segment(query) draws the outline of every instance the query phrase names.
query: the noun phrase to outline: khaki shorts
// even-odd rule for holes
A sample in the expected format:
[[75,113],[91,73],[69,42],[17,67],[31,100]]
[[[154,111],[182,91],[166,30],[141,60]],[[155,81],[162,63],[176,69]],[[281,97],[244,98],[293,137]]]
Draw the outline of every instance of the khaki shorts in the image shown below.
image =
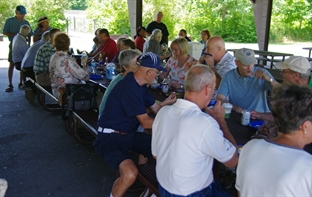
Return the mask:
[[51,86],[51,81],[49,75],[49,73],[40,73],[35,75],[36,81],[39,85],[44,86]]

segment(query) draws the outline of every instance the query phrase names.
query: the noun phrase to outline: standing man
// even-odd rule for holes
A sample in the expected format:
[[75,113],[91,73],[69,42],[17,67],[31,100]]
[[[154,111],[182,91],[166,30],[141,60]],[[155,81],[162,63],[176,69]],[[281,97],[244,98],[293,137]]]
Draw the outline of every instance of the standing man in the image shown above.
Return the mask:
[[[8,74],[8,78],[9,84],[7,88],[6,87],[6,92],[10,92],[13,91],[12,78],[13,77],[14,63],[12,59],[12,44],[13,38],[19,31],[21,26],[24,25],[28,25],[30,28],[30,25],[28,21],[24,19],[25,15],[26,13],[27,15],[26,9],[24,6],[20,5],[18,7],[17,5],[15,12],[15,16],[7,19],[4,26],[3,30],[3,34],[7,36],[10,42],[9,47],[9,52],[8,59],[9,63]],[[30,36],[28,36],[28,41],[30,46]]]
[[41,46],[50,40],[50,35],[49,31],[47,31],[43,33],[41,40],[34,43],[27,51],[22,61],[21,67],[22,67],[23,76],[25,77],[29,77],[34,80],[35,80],[35,76],[34,74],[33,67],[35,59],[37,52]]
[[14,63],[15,68],[20,71],[20,81],[17,88],[24,89],[23,80],[23,75],[21,71],[21,66],[22,60],[24,57],[29,47],[27,43],[26,36],[27,38],[31,30],[30,26],[26,25],[22,25],[18,34],[13,38],[12,45],[12,59]]
[[176,100],[175,94],[170,95],[166,100],[159,104],[156,103],[155,100],[149,92],[147,85],[152,83],[160,71],[167,71],[160,64],[160,59],[156,54],[150,52],[141,54],[137,59],[138,68],[135,73],[130,72],[121,80],[117,83],[108,96],[106,101],[105,108],[100,117],[98,123],[98,134],[94,144],[96,150],[112,168],[120,171],[120,177],[114,183],[110,197],[120,197],[124,195],[127,190],[135,181],[138,173],[138,169],[130,157],[130,151],[134,151],[147,157],[151,157],[151,136],[143,132],[136,132],[139,125],[146,129],[151,129],[154,119],[147,114],[146,108],[149,108],[156,114],[163,105],[173,104]]
[[169,33],[167,28],[165,24],[161,22],[163,18],[163,13],[160,11],[158,11],[156,15],[156,20],[148,24],[147,29],[146,27],[146,32],[149,37],[152,33],[154,29],[160,29],[162,32],[162,39],[160,43],[162,45],[164,43],[168,45],[168,39]]
[[56,51],[52,43],[55,33],[59,32],[61,30],[54,28],[50,30],[50,41],[46,42],[45,44],[41,46],[37,52],[34,63],[33,70],[35,74],[36,82],[42,86],[46,86],[51,87],[51,82],[49,74],[49,64],[51,57]]
[[[164,106],[158,113],[153,124],[152,132],[152,154],[157,159],[156,168],[157,178],[159,182],[159,191],[161,195],[165,197],[170,196],[187,196],[224,197],[229,195],[222,191],[219,183],[213,180],[212,166],[215,158],[226,166],[232,168],[236,166],[238,161],[238,155],[236,149],[236,143],[228,128],[224,118],[225,113],[219,100],[212,110],[207,107],[214,92],[215,80],[215,76],[212,70],[203,65],[196,65],[188,71],[185,81],[185,95],[184,99],[178,99],[176,103],[171,106]],[[202,112],[202,109],[206,109],[207,113]]]

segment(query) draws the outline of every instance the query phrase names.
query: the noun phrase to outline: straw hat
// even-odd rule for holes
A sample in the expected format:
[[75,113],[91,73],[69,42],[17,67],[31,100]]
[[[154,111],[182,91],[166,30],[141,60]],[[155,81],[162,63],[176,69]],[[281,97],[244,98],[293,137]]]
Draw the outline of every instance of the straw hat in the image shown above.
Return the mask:
[[41,24],[41,23],[49,21],[49,19],[45,16],[41,17],[38,19],[37,25]]

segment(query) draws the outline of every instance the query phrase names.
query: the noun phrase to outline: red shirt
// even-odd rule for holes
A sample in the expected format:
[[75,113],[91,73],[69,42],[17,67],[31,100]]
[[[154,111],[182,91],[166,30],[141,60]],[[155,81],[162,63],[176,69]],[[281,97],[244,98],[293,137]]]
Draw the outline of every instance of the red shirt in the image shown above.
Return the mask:
[[137,36],[134,41],[136,49],[141,50],[139,51],[143,52],[143,46],[145,42],[144,38],[140,36]]
[[101,51],[106,53],[104,57],[103,55],[103,57],[104,62],[107,56],[108,58],[108,62],[111,62],[117,53],[118,52],[116,42],[112,39],[109,37],[104,44],[101,45]]

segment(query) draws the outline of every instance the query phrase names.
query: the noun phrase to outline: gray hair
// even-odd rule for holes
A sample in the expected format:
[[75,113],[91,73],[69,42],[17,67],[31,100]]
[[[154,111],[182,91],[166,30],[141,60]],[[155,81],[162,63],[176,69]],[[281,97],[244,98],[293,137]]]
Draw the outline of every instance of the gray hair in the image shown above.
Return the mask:
[[51,32],[47,31],[43,33],[42,36],[41,40],[45,41],[46,42],[50,40],[50,33]]
[[310,69],[305,73],[298,73],[300,74],[300,78],[303,79],[308,79],[310,77],[311,73]]
[[195,92],[200,92],[205,86],[210,85],[214,85],[215,81],[215,75],[213,71],[205,65],[200,64],[196,64],[196,65],[190,68],[186,75],[184,86],[186,91]]
[[152,32],[151,37],[150,35],[150,40],[154,40],[152,39],[156,40],[157,37],[162,36],[162,31],[159,29],[154,29]]
[[29,34],[31,30],[30,26],[26,25],[22,25],[20,28],[19,33],[20,34],[23,36],[25,36],[25,37],[29,35],[27,34]]
[[130,49],[128,50],[121,51],[118,57],[120,66],[121,66],[121,72],[125,72],[125,71],[124,67],[129,68],[129,67],[131,63],[131,61],[133,58],[142,54],[141,52],[137,50]]

